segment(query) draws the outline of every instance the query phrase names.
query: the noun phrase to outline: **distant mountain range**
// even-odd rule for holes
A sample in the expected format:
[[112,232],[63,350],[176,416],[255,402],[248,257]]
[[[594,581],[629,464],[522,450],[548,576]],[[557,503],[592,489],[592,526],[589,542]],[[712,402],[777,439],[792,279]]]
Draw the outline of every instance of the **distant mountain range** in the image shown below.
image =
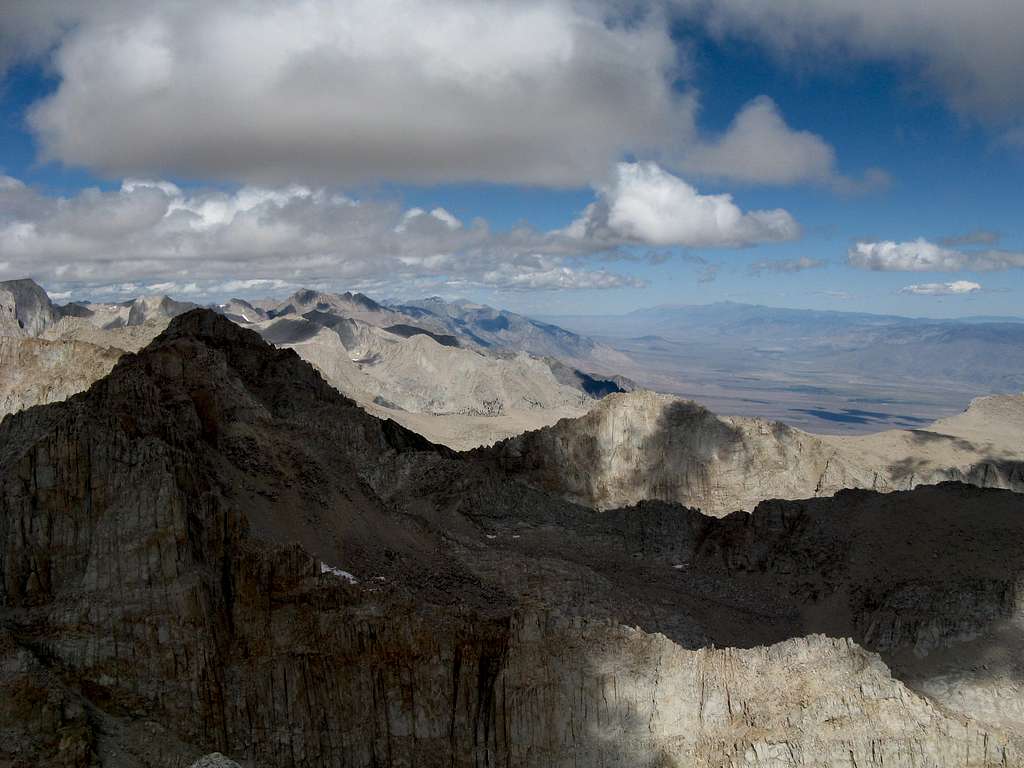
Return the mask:
[[311,312],[356,320],[405,336],[423,333],[446,345],[499,352],[526,352],[533,355],[555,357],[565,362],[589,366],[613,366],[624,358],[608,346],[553,324],[540,322],[515,313],[461,300],[448,302],[438,297],[391,304],[380,303],[363,294],[347,292],[340,294],[301,290],[282,301],[250,302],[235,298],[218,309],[236,322],[251,323],[292,316],[308,317]]
[[[618,316],[577,316],[537,319],[462,300],[449,302],[435,297],[420,300],[381,302],[358,292],[332,293],[305,289],[283,299],[231,300],[213,309],[280,346],[294,348],[338,388],[383,415],[388,413],[433,439],[461,449],[483,444],[584,413],[601,396],[639,386],[696,400],[721,413],[772,418],[815,432],[862,432],[919,426],[960,411],[975,397],[995,393],[1013,394],[1024,390],[1024,322],[1011,318],[922,319],[851,312],[797,310],[731,303],[656,307]],[[0,335],[86,343],[133,352],[148,343],[172,318],[196,306],[164,296],[148,296],[117,303],[57,305],[31,280],[0,283]],[[72,352],[45,359],[38,343],[33,363],[23,362],[24,377],[7,372],[7,410],[35,402],[25,391],[44,393],[42,402],[65,396],[108,370],[111,356],[90,353],[74,375],[44,360],[72,360]],[[53,386],[23,388],[23,383],[51,371]]]
[[[626,357],[583,336],[482,305],[448,304],[436,298],[399,306],[383,305],[360,293],[328,293],[302,289],[283,300],[246,301],[238,298],[212,308],[241,326],[252,328],[275,346],[292,349],[316,367],[328,382],[377,416],[395,419],[435,441],[460,449],[479,445],[585,413],[599,397],[632,388],[628,379],[594,373]],[[111,370],[121,351],[136,351],[158,335],[171,319],[197,306],[165,296],[148,296],[117,303],[55,305],[38,284],[24,280],[0,284],[0,331],[10,363],[0,375],[0,414],[69,397]]]
[[568,315],[543,317],[546,321],[595,336],[626,337],[657,335],[676,341],[702,339],[707,333],[739,339],[751,339],[824,344],[835,342],[837,335],[862,334],[883,329],[952,329],[964,326],[990,325],[999,327],[1010,326],[1007,332],[1024,334],[1024,317],[979,316],[950,319],[917,318],[854,312],[812,310],[780,308],[731,302],[718,302],[704,305],[666,305],[636,310],[622,315]]

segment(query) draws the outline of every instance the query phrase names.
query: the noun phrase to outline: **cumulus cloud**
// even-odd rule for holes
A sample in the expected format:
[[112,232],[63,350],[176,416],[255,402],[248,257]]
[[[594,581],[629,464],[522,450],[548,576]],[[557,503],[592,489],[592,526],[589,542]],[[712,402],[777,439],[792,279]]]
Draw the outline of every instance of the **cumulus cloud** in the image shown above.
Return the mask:
[[816,54],[819,63],[829,67],[845,60],[894,61],[935,88],[960,113],[1001,120],[1024,114],[1024,93],[1019,80],[1024,63],[1024,50],[1019,39],[1024,24],[1024,4],[1014,0],[987,0],[967,4],[961,0],[930,0],[926,3],[909,0],[859,0],[855,3],[843,3],[832,0],[774,0],[768,3],[757,0],[669,0],[677,10],[704,23],[713,34],[757,40],[782,55],[799,59],[799,65],[805,69]]
[[165,181],[126,180],[116,192],[87,189],[72,197],[48,197],[8,177],[0,177],[0,279],[31,275],[63,294],[72,286],[113,297],[147,292],[191,296],[277,291],[300,284],[329,283],[346,287],[408,285],[423,279],[507,290],[593,289],[640,285],[637,279],[594,266],[590,261],[632,257],[617,251],[618,244],[521,227],[494,233],[484,220],[465,224],[444,208],[404,210],[393,202],[356,200],[344,195],[296,185],[280,188],[245,187],[235,192],[203,191],[188,193]]
[[852,266],[877,271],[910,271],[923,272],[928,271],[951,272],[964,270],[991,271],[1015,268],[1024,268],[1024,253],[992,249],[976,251],[967,251],[941,246],[922,238],[911,241],[901,242],[888,241],[874,242],[857,242],[848,252],[848,261]]
[[931,296],[940,295],[962,295],[981,291],[982,287],[979,283],[965,280],[959,280],[946,283],[928,283],[908,285],[900,290],[902,294],[925,295]]
[[30,109],[29,120],[46,158],[92,169],[112,177],[165,174],[189,178],[218,178],[274,186],[296,180],[318,184],[352,184],[385,180],[418,183],[477,181],[550,185],[583,185],[602,175],[623,152],[647,153],[672,147],[692,123],[693,98],[672,88],[680,71],[676,48],[658,14],[618,21],[611,5],[597,0],[506,0],[482,3],[471,0],[332,0],[120,1],[20,4],[18,13],[4,20],[9,50],[21,30],[53,46],[52,67],[60,82],[55,92]]
[[712,247],[737,247],[794,239],[800,235],[800,227],[789,213],[781,209],[744,212],[734,203],[731,194],[703,195],[680,178],[669,173],[654,163],[619,163],[611,181],[598,189],[598,198],[565,232],[572,238],[582,240],[588,239],[616,243],[636,243],[659,246]]
[[[704,195],[654,164],[618,164],[611,182],[596,190],[597,198],[566,230],[540,231],[524,223],[507,231],[493,231],[485,220],[462,221],[444,207],[406,209],[388,200],[361,200],[325,189],[295,185],[273,188],[249,186],[230,192],[211,190],[185,191],[169,181],[128,179],[114,192],[88,188],[71,197],[49,197],[11,177],[0,176],[0,279],[30,275],[61,293],[74,286],[112,297],[146,292],[198,296],[280,290],[305,283],[386,290],[420,281],[506,290],[599,289],[642,285],[642,281],[597,265],[620,261],[661,262],[668,254],[652,246],[736,247],[796,238],[800,227],[785,210],[743,212],[728,195]],[[703,280],[713,280],[718,267],[690,254],[701,263]]]
[[758,276],[765,272],[784,273],[793,273],[823,267],[826,263],[822,260],[802,256],[798,258],[786,259],[766,259],[756,261],[749,265],[748,272]]
[[702,140],[696,119],[699,98],[668,29],[661,3],[649,4],[642,14],[615,0],[388,0],[230,0],[212,4],[197,0],[92,0],[76,4],[51,0],[13,0],[0,25],[0,68],[19,57],[46,55],[59,84],[55,92],[33,106],[28,115],[45,159],[88,168],[107,176],[162,175],[276,186],[295,181],[332,185],[384,181],[435,183],[477,181],[554,186],[587,186],[623,156],[654,158],[680,172],[748,183],[787,184],[809,182],[851,193],[883,185],[889,177],[875,168],[856,180],[838,173],[834,149],[819,135],[789,127],[772,100],[763,95],[742,108],[724,136]]
[[688,172],[738,181],[775,184],[788,184],[808,182],[831,186],[842,192],[864,191],[888,184],[888,175],[878,169],[870,169],[862,180],[851,179],[837,172],[835,151],[823,138],[811,132],[792,129],[786,122],[774,101],[766,96],[760,96],[745,105],[736,116],[726,132],[716,140],[696,143],[684,153],[680,166]]

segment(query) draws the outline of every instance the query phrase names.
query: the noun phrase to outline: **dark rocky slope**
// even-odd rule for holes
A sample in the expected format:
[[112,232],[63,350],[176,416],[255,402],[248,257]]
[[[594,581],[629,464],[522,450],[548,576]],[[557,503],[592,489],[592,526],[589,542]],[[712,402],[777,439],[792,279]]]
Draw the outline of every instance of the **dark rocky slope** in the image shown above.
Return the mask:
[[[675,505],[652,503],[602,513],[570,504],[369,416],[331,388],[291,351],[278,350],[210,311],[183,314],[141,354],[124,356],[110,375],[71,400],[6,417],[0,432],[0,765],[183,766],[214,749],[258,766],[1019,765],[1024,728],[1019,693],[996,713],[989,704],[997,683],[1018,681],[1014,627],[1020,615],[1017,586],[1024,557],[1024,510],[1019,494],[949,485],[884,496],[863,491],[805,502],[767,502],[754,513],[716,520]],[[944,699],[933,682],[961,678],[976,696]],[[878,651],[926,697],[893,678],[881,659],[856,643]]]

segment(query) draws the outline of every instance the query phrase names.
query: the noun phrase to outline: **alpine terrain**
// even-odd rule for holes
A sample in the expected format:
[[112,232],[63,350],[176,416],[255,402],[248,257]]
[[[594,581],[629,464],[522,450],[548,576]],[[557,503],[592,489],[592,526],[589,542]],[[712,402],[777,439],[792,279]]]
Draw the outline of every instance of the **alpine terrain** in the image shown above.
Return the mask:
[[805,501],[769,501],[720,519],[663,500],[598,511],[518,481],[486,456],[454,453],[360,409],[290,349],[278,349],[217,313],[195,309],[178,317],[140,353],[123,355],[108,375],[69,400],[12,414],[0,423],[0,495],[3,757],[11,765],[184,765],[216,750],[250,765],[836,765],[1013,765],[1024,755],[1024,708],[1017,707],[1018,583],[1024,548],[1024,497],[1010,491],[948,483],[887,494],[857,490]]

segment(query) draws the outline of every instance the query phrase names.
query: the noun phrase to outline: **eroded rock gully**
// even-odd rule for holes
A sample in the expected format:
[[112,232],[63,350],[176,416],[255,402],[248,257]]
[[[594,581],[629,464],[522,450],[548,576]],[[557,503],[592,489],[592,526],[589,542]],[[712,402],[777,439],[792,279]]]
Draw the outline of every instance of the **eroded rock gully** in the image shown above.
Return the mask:
[[[484,463],[432,445],[392,423],[377,421],[335,392],[307,364],[209,312],[181,315],[147,350],[123,357],[109,376],[72,400],[10,416],[0,424],[0,765],[186,766],[214,750],[252,766],[944,766],[1021,765],[1024,721],[1011,704],[1019,705],[1016,634],[1024,537],[1021,496],[951,484],[889,495],[858,491],[802,502],[775,502],[719,520],[664,502],[598,513],[520,483]],[[963,680],[968,700],[942,693],[948,680]]]

